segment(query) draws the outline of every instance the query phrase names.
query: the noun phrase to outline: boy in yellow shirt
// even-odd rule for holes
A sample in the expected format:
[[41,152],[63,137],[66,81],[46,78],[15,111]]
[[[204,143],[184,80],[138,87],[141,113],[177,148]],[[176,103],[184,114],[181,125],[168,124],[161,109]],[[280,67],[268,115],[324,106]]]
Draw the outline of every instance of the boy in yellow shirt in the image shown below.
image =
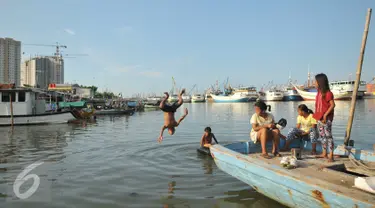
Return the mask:
[[297,123],[296,127],[290,129],[286,138],[286,142],[283,151],[289,150],[289,146],[293,139],[301,138],[307,140],[309,138],[312,144],[312,154],[316,154],[316,145],[318,137],[317,136],[317,132],[316,128],[317,126],[317,122],[313,117],[313,113],[306,105],[302,104],[298,106],[298,112]]

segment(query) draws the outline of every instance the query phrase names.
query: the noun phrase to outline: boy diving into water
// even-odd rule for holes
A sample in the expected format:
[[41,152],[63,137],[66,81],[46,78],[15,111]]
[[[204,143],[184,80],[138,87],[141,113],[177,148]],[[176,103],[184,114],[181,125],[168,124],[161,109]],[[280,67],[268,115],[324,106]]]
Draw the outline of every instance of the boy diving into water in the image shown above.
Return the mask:
[[179,125],[183,119],[187,116],[188,112],[187,108],[185,108],[185,114],[176,122],[174,115],[176,111],[183,103],[182,95],[185,93],[185,89],[182,89],[182,90],[178,96],[178,101],[170,105],[166,103],[167,99],[169,98],[169,94],[167,92],[163,93],[167,96],[161,101],[159,108],[164,112],[164,124],[162,127],[158,140],[159,144],[163,139],[163,133],[165,129],[168,129],[168,133],[172,136],[175,132],[175,127],[179,126]]

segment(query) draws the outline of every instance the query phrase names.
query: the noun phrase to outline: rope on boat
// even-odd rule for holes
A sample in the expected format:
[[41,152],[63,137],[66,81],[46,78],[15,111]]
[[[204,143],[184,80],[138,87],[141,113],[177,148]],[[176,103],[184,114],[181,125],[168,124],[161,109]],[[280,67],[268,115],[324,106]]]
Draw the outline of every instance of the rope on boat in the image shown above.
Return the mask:
[[354,154],[352,153],[350,154],[353,154],[353,157],[349,157],[349,159],[356,167],[365,169],[369,171],[375,172],[375,168],[371,168],[365,164],[364,165],[363,161],[355,159]]

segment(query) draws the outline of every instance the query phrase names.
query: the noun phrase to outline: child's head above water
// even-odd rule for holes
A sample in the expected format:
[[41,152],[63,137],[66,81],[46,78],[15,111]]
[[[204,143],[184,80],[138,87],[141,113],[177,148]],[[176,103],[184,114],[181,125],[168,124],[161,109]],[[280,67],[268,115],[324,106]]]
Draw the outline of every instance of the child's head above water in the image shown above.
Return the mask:
[[307,114],[307,115],[309,114],[313,114],[313,111],[308,108],[305,104],[302,104],[298,106],[298,114],[301,116],[303,116]]
[[207,127],[204,129],[205,135],[207,135],[211,134],[211,128],[209,127]]

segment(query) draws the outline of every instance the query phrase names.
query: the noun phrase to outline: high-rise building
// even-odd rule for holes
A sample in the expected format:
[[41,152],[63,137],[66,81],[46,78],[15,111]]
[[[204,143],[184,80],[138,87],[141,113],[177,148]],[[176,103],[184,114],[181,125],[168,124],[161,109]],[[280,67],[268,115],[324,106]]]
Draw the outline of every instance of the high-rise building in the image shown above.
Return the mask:
[[26,85],[34,87],[43,88],[48,88],[48,85],[52,83],[59,84],[63,84],[63,74],[61,75],[62,68],[63,70],[63,65],[61,59],[57,59],[56,57],[51,57],[48,56],[44,57],[36,57],[26,61],[22,62],[21,73],[21,85],[24,86]]
[[0,83],[8,84],[13,83],[17,85],[15,86],[20,86],[20,82],[21,48],[21,42],[15,40],[11,38],[0,38]]

